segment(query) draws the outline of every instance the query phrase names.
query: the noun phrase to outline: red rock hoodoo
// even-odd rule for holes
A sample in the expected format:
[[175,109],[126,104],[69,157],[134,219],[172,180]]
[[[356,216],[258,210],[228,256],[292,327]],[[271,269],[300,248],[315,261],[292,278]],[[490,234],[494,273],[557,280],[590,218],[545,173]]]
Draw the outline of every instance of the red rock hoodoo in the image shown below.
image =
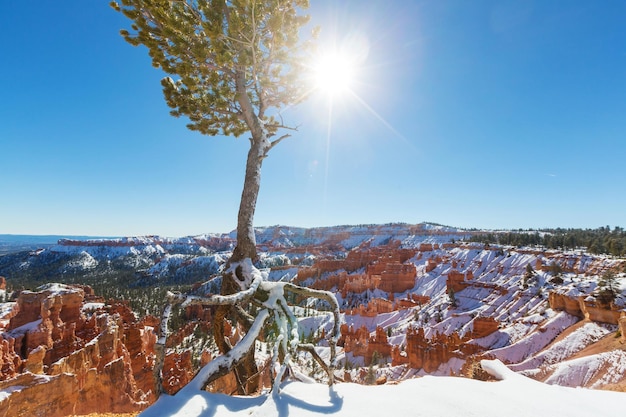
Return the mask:
[[36,415],[46,409],[46,416],[63,416],[73,414],[137,412],[155,400],[155,383],[153,375],[155,334],[150,319],[139,321],[125,304],[112,305],[92,304],[86,310],[84,303],[86,297],[94,300],[93,293],[89,287],[48,284],[38,292],[22,291],[14,308],[15,312],[0,336],[0,390],[13,386],[23,387],[0,400],[0,415]]

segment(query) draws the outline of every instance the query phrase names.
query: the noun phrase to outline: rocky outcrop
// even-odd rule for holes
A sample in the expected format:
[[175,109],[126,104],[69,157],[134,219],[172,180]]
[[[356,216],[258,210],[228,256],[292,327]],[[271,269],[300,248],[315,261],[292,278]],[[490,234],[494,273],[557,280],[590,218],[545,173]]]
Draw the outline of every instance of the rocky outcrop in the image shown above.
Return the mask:
[[363,317],[375,317],[379,314],[386,313],[390,312],[394,310],[394,303],[389,300],[378,298],[374,298],[368,302],[366,306],[362,305],[354,309],[346,310],[345,315],[359,315]]
[[608,306],[602,306],[592,297],[585,297],[582,301],[581,306],[584,317],[592,321],[611,324],[619,324],[620,317],[623,310],[613,305]]
[[[436,371],[440,365],[447,362],[454,357],[459,358],[465,358],[482,350],[479,346],[469,343],[469,336],[461,337],[455,332],[449,335],[441,334],[437,334],[431,338],[427,338],[423,328],[415,329],[409,328],[406,335],[406,362],[411,367],[417,369],[422,369],[426,372],[430,373]],[[401,353],[398,349],[396,352],[396,360],[400,362]]]
[[417,307],[419,307],[430,302],[430,297],[418,294],[407,294],[406,298],[400,299],[395,300],[395,309],[400,310]]
[[555,291],[551,291],[549,295],[549,304],[552,309],[557,310],[563,310],[570,314],[593,321],[611,324],[619,324],[624,311],[620,308],[612,304],[605,306],[600,305],[592,295],[584,295],[572,296]]
[[90,288],[50,284],[36,292],[22,291],[16,303],[15,313],[0,336],[1,387],[19,386],[20,390],[9,390],[9,395],[0,399],[0,415],[38,415],[44,409],[46,416],[62,416],[73,414],[137,412],[154,401],[156,389],[152,369],[154,365],[155,319],[149,318],[139,321],[126,304],[103,305],[88,312],[82,310],[83,301],[93,296]]
[[391,356],[391,365],[395,367],[396,366],[398,366],[408,364],[409,361],[408,358],[406,351],[402,351],[399,346],[395,345],[393,347],[392,345]]
[[585,317],[581,307],[581,302],[578,297],[572,297],[562,293],[555,291],[551,291],[549,294],[549,302],[550,308],[560,311],[565,311],[570,314],[581,318]]
[[428,272],[426,273],[433,271],[438,266],[441,261],[441,258],[434,257],[436,258],[429,258],[426,265],[425,272]]
[[12,378],[19,374],[23,367],[23,358],[15,351],[15,339],[11,338],[5,338],[0,335],[0,380]]
[[[378,289],[391,294],[404,292],[414,287],[417,271],[415,265],[406,262],[418,253],[417,249],[409,249],[399,248],[399,242],[393,242],[388,245],[371,248],[354,250],[350,251],[345,259],[321,259],[312,266],[300,268],[295,283],[304,284],[314,289],[338,291],[345,298],[348,293],[361,293],[365,291]],[[364,273],[353,273],[364,268]]]
[[80,317],[80,307],[85,294],[83,289],[75,287],[68,287],[57,284],[53,284],[42,287],[41,291],[36,292],[26,291],[21,292],[17,301],[17,314],[11,318],[6,331],[10,331],[39,319],[43,321],[49,320],[54,324],[60,321],[69,322],[74,322]]
[[185,350],[179,353],[175,352],[166,356],[164,362],[162,378],[163,380],[163,388],[166,393],[172,395],[179,391],[183,387],[190,382],[194,375],[194,368],[192,364],[192,354],[191,350]]
[[570,252],[548,251],[542,251],[537,253],[538,257],[535,264],[535,270],[550,271],[553,265],[558,265],[562,272],[590,275],[601,275],[610,270],[617,271],[621,271],[626,263],[624,260],[613,260],[609,262],[604,258],[600,256],[592,256],[588,254]]
[[461,291],[468,287],[483,288],[498,292],[503,295],[507,294],[508,290],[495,284],[475,281],[472,270],[466,270],[465,272],[461,272],[455,269],[453,269],[448,272],[446,284],[448,293],[452,290],[456,293]]
[[339,285],[342,294],[353,293],[359,294],[368,290],[371,290],[379,288],[381,281],[380,275],[375,276],[367,274],[354,274],[348,275],[343,271],[339,276]]
[[452,290],[455,292],[459,292],[466,288],[466,287],[470,285],[469,281],[473,278],[472,271],[461,272],[455,269],[453,269],[448,272],[447,279],[446,283],[448,292]]
[[400,293],[409,290],[415,286],[415,280],[417,273],[415,265],[411,264],[406,264],[398,262],[386,262],[384,263],[377,263],[368,265],[366,272],[367,275],[373,277],[380,277],[378,287],[378,289],[390,293]]
[[[61,374],[54,376],[37,375],[30,373],[23,373],[12,379],[0,382],[0,390],[11,393],[0,402],[0,415],[7,416],[29,416],[44,415],[48,417],[61,417],[75,414],[74,407],[78,401],[78,381],[70,374]],[[22,389],[15,389],[17,387]]]
[[345,324],[340,327],[341,335],[339,345],[344,347],[344,351],[348,353],[352,352],[353,356],[358,356],[363,357],[366,364],[370,364],[375,351],[379,358],[391,357],[392,346],[388,343],[387,334],[382,327],[377,327],[372,336],[364,325],[355,330]]
[[473,319],[472,324],[472,330],[470,336],[474,339],[485,337],[493,333],[499,329],[500,324],[497,320],[492,317],[479,316]]

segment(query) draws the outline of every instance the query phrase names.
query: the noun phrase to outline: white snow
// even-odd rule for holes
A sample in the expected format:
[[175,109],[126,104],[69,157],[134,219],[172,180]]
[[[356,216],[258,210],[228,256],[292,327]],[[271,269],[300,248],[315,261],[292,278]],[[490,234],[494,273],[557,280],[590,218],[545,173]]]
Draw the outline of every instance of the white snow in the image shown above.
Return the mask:
[[70,286],[65,284],[57,283],[47,283],[37,287],[36,292],[48,291],[52,294],[62,294],[75,293],[81,291],[75,287]]
[[212,394],[194,389],[191,384],[184,388],[175,396],[162,395],[156,403],[142,413],[141,417],[183,416],[188,417],[307,417],[323,415],[336,416],[408,416],[465,417],[469,416],[492,417],[512,416],[519,417],[558,416],[579,417],[615,415],[623,406],[626,397],[624,393],[571,388],[543,384],[514,373],[500,362],[496,361],[482,361],[483,368],[501,380],[496,382],[485,382],[463,378],[429,376],[404,381],[396,385],[367,386],[349,383],[340,383],[330,388],[326,385],[297,382],[284,383],[279,393],[274,392],[256,397],[231,397],[220,394]]
[[567,386],[581,386],[587,384],[594,379],[599,378],[596,382],[591,385],[592,387],[615,383],[621,380],[626,372],[626,352],[618,350],[606,352],[562,362],[553,366],[556,369],[550,377],[546,379],[546,383]]
[[10,337],[15,338],[37,330],[42,322],[42,319],[38,319],[27,323],[8,332],[7,333]]
[[87,303],[83,303],[81,310],[84,312],[91,312],[99,309],[104,307],[106,303],[100,302],[89,302]]
[[610,333],[607,325],[603,326],[597,323],[589,322],[557,342],[556,342],[540,353],[516,365],[511,365],[511,369],[517,371],[526,370],[559,362],[567,359],[576,353]]
[[545,347],[559,335],[564,330],[578,321],[579,319],[564,312],[560,312],[553,317],[543,326],[533,333],[522,339],[503,348],[492,350],[490,353],[499,359],[511,363],[517,363],[536,353]]

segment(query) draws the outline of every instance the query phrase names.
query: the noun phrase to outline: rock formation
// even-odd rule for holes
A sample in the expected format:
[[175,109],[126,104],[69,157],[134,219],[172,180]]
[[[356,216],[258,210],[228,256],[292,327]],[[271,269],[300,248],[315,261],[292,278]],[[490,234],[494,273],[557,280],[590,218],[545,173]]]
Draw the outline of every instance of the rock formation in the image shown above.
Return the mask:
[[400,299],[395,300],[395,309],[399,310],[417,307],[426,304],[430,302],[430,297],[418,294],[407,294],[406,298]]
[[461,291],[466,288],[470,287],[481,288],[486,288],[500,293],[501,294],[507,294],[508,290],[495,284],[474,281],[473,270],[466,270],[465,272],[461,272],[455,269],[453,269],[448,272],[446,284],[448,293],[451,289],[456,293]]
[[14,308],[14,314],[0,336],[0,356],[2,363],[0,374],[0,389],[17,386],[21,387],[0,400],[0,415],[39,415],[44,409],[47,417],[100,412],[137,412],[155,400],[155,383],[152,373],[156,337],[153,331],[154,319],[137,320],[128,306],[123,304],[101,305],[90,311],[82,310],[83,300],[95,298],[89,287],[48,284],[36,292],[22,291]]
[[500,323],[492,317],[479,316],[472,320],[472,330],[470,336],[475,339],[485,337],[493,333],[499,329]]
[[343,346],[346,353],[352,352],[353,356],[358,356],[363,357],[366,364],[371,363],[375,351],[380,358],[390,357],[392,348],[387,339],[387,334],[383,328],[377,327],[372,337],[364,325],[356,330],[344,324],[341,327],[341,337],[339,342],[339,346]]
[[[459,241],[449,242],[449,231],[441,231],[443,238],[434,238],[438,232],[411,226],[379,228],[369,226],[306,231],[287,228],[267,228],[258,240],[260,250],[271,252],[280,247],[280,266],[291,276],[298,267],[295,283],[340,294],[346,321],[354,323],[354,327],[342,326],[340,344],[349,355],[362,358],[367,366],[376,352],[382,359],[402,368],[385,374],[391,380],[399,380],[420,370],[424,373],[480,375],[478,361],[495,349],[507,348],[514,341],[536,337],[539,332],[553,336],[565,329],[550,329],[542,323],[555,317],[543,302],[545,293],[556,288],[549,296],[550,307],[588,320],[617,324],[626,343],[626,316],[623,305],[599,304],[592,294],[579,295],[597,288],[597,277],[607,270],[618,271],[623,260],[586,254],[579,250],[566,252],[534,248],[499,247]],[[0,317],[0,380],[3,387],[25,386],[24,390],[12,393],[10,403],[0,400],[0,409],[11,413],[34,414],[29,402],[41,401],[52,413],[124,410],[138,410],[153,399],[154,328],[159,325],[156,319],[137,320],[126,304],[118,303],[85,310],[83,304],[93,295],[88,288],[60,287],[35,293],[24,291],[16,301],[16,308]],[[210,350],[200,345],[198,334],[210,334],[211,308],[186,306],[166,344],[171,353],[165,359],[163,378],[166,393],[174,394],[191,379],[198,366],[211,360]],[[155,237],[119,239],[110,243],[99,241],[63,241],[54,249],[71,253],[81,250],[106,253],[106,245],[121,253],[127,248],[157,245],[144,252],[149,265],[171,257],[166,246],[189,245],[184,254],[204,255],[209,252],[197,248],[232,248],[232,236],[207,236],[174,240]],[[236,383],[230,374],[212,383],[207,390],[229,394],[235,392]],[[360,381],[366,371],[346,368],[346,380]],[[240,330],[227,325],[226,333],[232,346],[241,336]],[[535,279],[527,287],[524,282],[527,265],[532,265]],[[267,387],[269,383],[268,365],[259,363]],[[541,354],[538,343],[530,347],[529,357]],[[305,324],[325,326],[321,315]],[[562,275],[558,281],[554,263],[559,265]],[[95,407],[96,397],[103,398],[101,408]],[[577,320],[559,317],[558,323]],[[422,242],[418,235],[432,236]],[[6,282],[0,278],[0,291]],[[624,304],[624,292],[618,301]]]
[[[448,291],[452,290],[455,292],[459,292],[466,288],[466,287],[470,285],[469,281],[474,278],[473,277],[472,271],[460,272],[455,269],[451,269],[448,274],[446,283]],[[455,267],[455,264],[452,264],[453,268]]]
[[[406,351],[406,356],[409,366],[416,369],[422,369],[427,372],[433,372],[438,369],[440,365],[448,361],[453,357],[464,358],[474,354],[482,350],[479,346],[469,343],[469,336],[461,337],[455,332],[449,335],[441,334],[437,334],[431,338],[426,338],[423,327],[417,329],[409,328],[406,337],[407,342]],[[395,353],[398,355],[399,351]]]
[[172,395],[179,391],[183,387],[190,382],[194,375],[194,368],[192,364],[192,351],[188,349],[179,353],[175,352],[166,356],[164,362],[162,378],[163,382],[163,388],[166,393]]
[[619,324],[623,313],[622,309],[612,304],[607,307],[599,305],[593,296],[585,295],[572,296],[556,291],[549,292],[549,306],[555,310],[563,310],[575,316],[597,322],[612,324]]
[[354,309],[346,310],[345,314],[350,315],[359,315],[363,317],[374,317],[379,314],[386,313],[390,312],[394,310],[394,303],[389,300],[378,298],[374,298],[368,302],[366,306],[360,305]]
[[[399,248],[399,242],[395,241],[387,245],[373,248],[357,249],[349,251],[345,259],[322,259],[316,262],[313,266],[300,268],[295,282],[301,284],[306,283],[308,287],[324,290],[336,290],[345,298],[348,293],[361,293],[365,291],[378,289],[391,294],[404,292],[414,287],[417,274],[416,265],[406,262],[419,252],[415,249],[409,249]],[[363,274],[354,272],[366,268]],[[432,245],[430,245],[428,250],[432,250]]]

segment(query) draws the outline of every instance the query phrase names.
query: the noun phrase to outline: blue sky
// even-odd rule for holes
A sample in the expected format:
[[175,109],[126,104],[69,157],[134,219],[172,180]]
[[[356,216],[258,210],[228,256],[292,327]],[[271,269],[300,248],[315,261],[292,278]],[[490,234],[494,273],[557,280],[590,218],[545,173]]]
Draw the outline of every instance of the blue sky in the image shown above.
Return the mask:
[[[509,228],[626,226],[626,169],[626,2],[620,0],[588,1],[499,1],[311,0],[312,21],[322,28],[322,42],[359,46],[363,59],[353,86],[354,93],[335,98],[331,105],[319,94],[283,116],[300,130],[273,150],[265,161],[255,225],[322,226],[348,224],[431,221],[458,227]],[[152,68],[145,49],[126,44],[117,32],[130,24],[104,2],[76,1],[47,2],[0,2],[0,40],[2,47],[0,118],[0,233],[29,234],[142,235],[178,236],[234,230],[248,143],[247,138],[206,137],[186,129],[185,120],[172,118],[161,94],[161,71]]]

